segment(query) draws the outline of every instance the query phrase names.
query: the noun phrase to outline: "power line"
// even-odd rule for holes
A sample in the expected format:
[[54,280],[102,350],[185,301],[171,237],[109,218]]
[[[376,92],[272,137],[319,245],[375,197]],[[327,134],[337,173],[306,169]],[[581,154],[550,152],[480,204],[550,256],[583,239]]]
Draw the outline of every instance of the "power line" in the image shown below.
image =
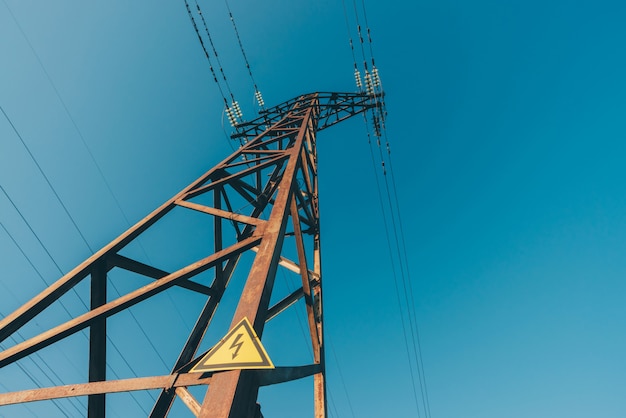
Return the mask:
[[[405,348],[409,365],[409,369],[413,391],[413,394],[418,415],[419,418],[420,414],[419,403],[417,396],[417,391],[413,369],[412,365],[407,333],[406,328],[406,324],[402,307],[399,284],[395,266],[388,224],[387,221],[385,207],[383,202],[380,182],[378,176],[378,171],[376,167],[376,162],[372,145],[370,132],[367,130],[367,135],[370,153],[375,180],[379,203],[380,205],[387,244],[390,258],[392,274],[394,281],[396,296],[396,301],[400,316]],[[364,113],[366,129],[369,127]]]
[[[425,416],[430,418],[430,409],[423,365],[423,361],[415,308],[415,304],[409,271],[408,258],[399,208],[395,178],[392,173],[390,186],[381,145],[381,135],[385,137],[388,156],[389,169],[392,170],[390,158],[390,149],[385,120],[386,112],[384,101],[381,100],[383,92],[378,71],[375,64],[371,34],[364,0],[361,0],[362,11],[367,31],[367,39],[372,67],[369,73],[365,44],[359,17],[359,13],[356,0],[352,2],[363,63],[365,80],[365,89],[359,72],[351,36],[350,24],[345,0],[342,0],[344,14],[355,71],[355,79],[357,87],[360,92],[364,90],[370,96],[370,100],[374,105],[372,112],[372,125],[378,148],[378,158],[382,171],[378,170],[374,152],[367,113],[363,115],[366,128],[369,148],[383,220],[396,292],[398,309],[400,313],[406,352],[408,357],[413,393],[418,415],[420,415],[420,404],[412,365],[415,364],[420,395]],[[383,178],[382,186],[378,178],[380,174]],[[408,324],[405,321],[405,306]],[[387,215],[386,205],[390,209]],[[396,270],[396,258],[399,263]],[[393,186],[393,200],[391,195]],[[409,339],[411,343],[409,348]]]
[[[217,85],[223,100],[227,117],[231,126],[236,127],[243,119],[243,115],[240,107],[238,103],[235,99],[229,86],[225,75],[220,63],[220,69],[232,100],[231,106],[228,105],[228,101],[219,82],[210,56],[207,50],[190,7],[188,1],[184,0],[187,11],[191,22],[206,58],[209,64],[210,70],[214,80]],[[200,15],[202,20],[211,44],[215,53],[216,58],[219,64],[219,58],[217,58],[217,54],[209,31],[199,6],[196,2],[198,12]]]
[[371,33],[367,17],[367,13],[365,4],[365,0],[361,0],[362,7],[363,11],[363,15],[366,27],[367,34],[370,53],[371,58],[373,67],[375,67],[374,58],[373,48],[373,44],[371,36]]
[[[103,172],[85,138],[78,126],[68,107],[51,77],[44,64],[16,17],[6,2],[6,0],[3,0],[15,24],[19,30],[39,64],[49,83],[53,89],[66,114],[71,122],[90,158],[96,168],[108,191],[126,222],[129,227],[132,225],[111,187],[111,186]],[[169,294],[167,295],[175,309],[181,318],[182,322],[190,329],[185,322],[182,313]],[[151,264],[150,258],[142,244],[138,240],[138,246]],[[232,145],[231,141],[227,141]]]
[[[63,273],[56,261],[51,255],[45,245],[41,241],[21,212],[15,205],[13,201],[0,184],[0,188],[21,217],[53,263],[62,275]],[[12,235],[0,221],[0,225],[27,261],[44,283],[47,286],[48,285],[43,276],[27,254]],[[138,375],[122,354],[116,344],[115,344],[107,334],[107,339],[114,349],[120,356],[123,361],[135,376],[139,376]],[[72,290],[80,301],[84,308],[88,310],[88,308],[74,287]],[[63,302],[59,300],[59,303],[71,319],[73,317]],[[132,391],[130,394],[138,405],[143,409],[143,406],[138,401]],[[107,361],[107,364],[116,378],[120,378]],[[85,330],[80,332],[88,342],[89,338],[85,333]],[[67,357],[64,352],[63,355]],[[19,337],[20,335],[17,331]]]
[[225,0],[225,2],[234,30],[239,46],[245,62],[246,67],[254,87],[255,93],[255,97],[261,109],[265,109],[264,102],[255,80],[253,76],[251,68],[240,37],[238,29],[229,5],[228,0]]
[[[28,371],[25,366],[20,363],[14,363],[33,384],[37,387],[41,388],[43,385],[33,374],[33,373]],[[62,408],[58,399],[51,399],[52,403],[65,417],[69,417],[68,413]],[[38,364],[33,361],[36,367],[53,383],[53,381],[45,371]],[[80,414],[81,412],[74,404],[70,402],[70,403]],[[5,350],[4,344],[0,343],[0,350]],[[4,316],[1,312],[0,315],[3,320]],[[44,364],[45,362],[39,357]],[[57,376],[56,373],[52,372]]]
[[[46,181],[49,187],[50,188],[80,236],[87,247],[93,255],[94,251],[72,216],[41,167],[27,145],[2,107],[0,105],[0,109],[7,119],[33,161]],[[135,321],[150,344],[167,369],[167,364],[161,355],[147,335],[145,331],[135,316],[129,308],[128,311],[133,319]],[[121,293],[112,281],[111,286],[120,297]]]
[[[85,244],[93,255],[94,252],[81,230],[78,227],[72,216],[54,188],[51,183],[32,153],[19,132],[1,105],[0,109],[32,159],[60,204],[76,229]],[[49,252],[20,211],[1,185],[0,187],[4,193],[26,223],[33,234],[36,236],[37,240],[62,274],[63,272]],[[131,316],[137,324],[140,329],[157,355],[161,359],[167,370],[167,365],[163,358],[147,335],[139,322],[132,312],[128,310]],[[114,342],[107,336],[108,341],[112,344],[129,367],[131,367],[123,357]],[[80,296],[76,293],[79,299],[85,308],[90,310]],[[121,294],[115,285],[111,282],[113,288],[120,296]]]
[[227,89],[230,96],[233,102],[235,102],[235,99],[226,77],[218,54],[209,30],[205,19],[199,4],[195,0],[197,11],[200,17],[204,27],[205,31],[213,52],[215,58],[219,67],[219,70],[222,76]]
[[356,22],[357,26],[357,30],[361,52],[365,69],[367,70],[366,54],[365,54],[363,37],[361,32],[361,28],[357,7],[356,0],[353,0],[353,5]]
[[[41,365],[45,365],[48,369],[56,378],[58,382],[62,382],[62,380],[53,368],[44,360],[38,351],[32,354],[39,359],[39,362],[35,362],[32,358],[29,358],[33,364],[52,384],[56,384],[55,382],[46,371],[44,371]],[[66,400],[82,415],[81,411],[73,403],[78,403],[82,408],[83,406],[77,398]],[[0,225],[14,243],[14,239],[1,222]],[[64,351],[62,354],[74,368],[76,368]],[[23,342],[25,339],[18,330],[15,333]],[[12,294],[6,285],[0,281],[8,293]],[[17,344],[17,340],[12,336],[10,337],[14,344]],[[3,312],[0,312],[0,319],[3,319],[5,316]],[[2,343],[0,343],[0,351],[5,349]],[[17,366],[23,371],[26,369],[20,365]],[[57,400],[52,400],[58,408]],[[38,387],[42,387],[40,383],[39,384],[33,381]]]
[[[426,418],[430,418],[430,411],[425,379],[421,350],[421,345],[419,341],[418,329],[412,288],[408,271],[408,258],[406,254],[406,247],[402,253],[398,235],[403,234],[401,224],[397,226],[396,219],[396,211],[399,216],[399,207],[396,194],[395,206],[391,196],[389,182],[385,165],[385,159],[382,150],[380,138],[380,128],[376,131],[377,143],[382,169],[382,176],[384,180],[384,188],[390,213],[393,239],[394,246],[390,240],[387,222],[385,220],[385,226],[392,265],[394,265],[394,254],[398,259],[404,299],[409,323],[409,331],[413,348],[414,359],[418,375],[419,384],[423,407]],[[384,206],[383,197],[380,192],[380,185],[376,176],[379,189],[379,198],[381,201],[381,206]],[[398,292],[398,301],[400,309],[402,310],[402,302]],[[372,145],[368,133],[368,140],[371,151]],[[387,138],[386,148],[390,151],[389,143]],[[407,270],[405,275],[405,265]],[[386,130],[384,132],[386,138]],[[393,270],[395,276],[395,268]],[[407,326],[403,323],[403,327]],[[384,218],[387,216],[383,214]],[[373,162],[374,158],[372,154]]]
[[341,369],[339,360],[333,346],[332,347],[329,343],[330,352],[331,351],[335,360],[341,384],[342,384],[343,390],[346,397],[350,412],[352,417],[355,418],[355,414],[353,408],[350,398]]
[[207,50],[199,30],[198,29],[195,19],[192,14],[191,9],[187,0],[184,0],[187,11],[193,27],[196,33],[198,39],[205,55],[209,63],[211,73],[216,84],[220,92],[222,98],[226,107],[228,108],[228,102],[216,75],[211,58]]
[[9,117],[6,113],[3,107],[0,104],[0,110],[3,114],[31,158],[48,185],[51,190],[55,196],[57,200],[68,216],[73,225],[83,240],[87,245],[90,251],[93,253],[93,251],[87,241],[82,232],[78,227],[74,219],[69,212],[67,208],[52,185],[49,179],[37,161],[27,145],[13,123]]
[[[391,151],[386,130],[385,131],[386,147],[388,155],[388,159],[391,176],[392,190],[395,201],[395,205],[397,212],[399,226],[400,240],[404,261],[406,265],[407,276],[409,285],[409,294],[412,306],[415,307],[414,294],[413,289],[411,283],[412,283],[408,261],[408,256],[406,247],[406,243],[404,235],[404,231],[397,190],[391,155]],[[415,332],[417,343],[419,360],[421,364],[420,372],[424,390],[426,410],[428,411],[428,417],[431,417],[428,393],[422,356],[420,336],[417,319],[414,317]],[[415,313],[413,309],[413,313],[415,317]]]

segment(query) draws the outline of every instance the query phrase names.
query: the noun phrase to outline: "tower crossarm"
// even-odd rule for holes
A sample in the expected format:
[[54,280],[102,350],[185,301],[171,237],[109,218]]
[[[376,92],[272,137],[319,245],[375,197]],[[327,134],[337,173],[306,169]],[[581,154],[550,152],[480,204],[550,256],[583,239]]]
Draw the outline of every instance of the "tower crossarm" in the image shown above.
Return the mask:
[[334,125],[351,117],[371,109],[383,110],[383,101],[384,93],[371,95],[363,93],[319,92],[306,94],[293,98],[271,108],[260,112],[260,116],[252,120],[238,124],[235,133],[231,135],[231,139],[238,139],[246,142],[264,132],[267,128],[280,120],[284,114],[296,106],[300,109],[305,109],[312,104],[312,97],[317,97],[317,107],[316,130],[319,131]]

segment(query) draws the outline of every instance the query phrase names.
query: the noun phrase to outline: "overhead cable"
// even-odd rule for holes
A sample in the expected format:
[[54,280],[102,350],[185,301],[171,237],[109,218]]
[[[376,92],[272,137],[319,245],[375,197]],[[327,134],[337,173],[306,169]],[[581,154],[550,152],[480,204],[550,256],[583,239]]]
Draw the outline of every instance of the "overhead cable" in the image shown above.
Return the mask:
[[213,51],[221,73],[223,77],[225,84],[231,99],[231,103],[230,105],[225,95],[214,68],[212,60],[203,40],[192,12],[187,0],[184,0],[186,8],[196,34],[209,65],[210,71],[223,99],[226,113],[231,126],[236,127],[239,122],[243,120],[243,116],[238,103],[235,99],[227,80],[214,45],[207,25],[199,5],[196,0],[197,11],[204,25],[205,30],[211,46],[213,47]]
[[212,49],[213,54],[219,67],[219,70],[221,74],[225,84],[227,90],[233,103],[235,102],[235,99],[227,79],[217,51],[209,30],[205,19],[199,4],[195,1],[196,8],[199,15],[203,24],[207,38]]
[[[76,223],[73,217],[60,197],[47,176],[34,156],[21,135],[1,105],[0,106],[0,110],[3,114],[38,169],[56,198],[85,244],[91,253],[94,253],[93,249]],[[129,313],[148,340],[148,341],[167,369],[167,365],[161,355],[147,335],[145,331],[135,316],[132,311],[128,310]],[[28,222],[26,222],[30,230],[36,237],[38,241],[44,248],[49,257],[52,259],[55,265],[63,275],[63,272],[43,244]],[[3,193],[7,196],[22,218],[25,219],[17,207],[10,198],[3,187],[2,189]],[[114,283],[111,282],[112,288],[117,292],[118,296],[122,296]],[[85,308],[89,310],[86,304],[78,294],[77,295],[80,301]],[[115,348],[121,354],[109,336],[107,334],[107,338]],[[151,393],[150,396],[154,397]]]
[[[22,35],[40,66],[48,81],[54,91],[66,114],[71,122],[91,160],[96,168],[108,191],[126,222],[129,227],[132,225],[111,187],[111,186],[104,173],[97,161],[83,134],[56,86],[39,55],[30,41],[13,12],[3,0],[16,26]],[[167,295],[184,324],[190,329],[185,322],[181,311],[168,293]],[[150,258],[142,244],[138,240],[138,246],[149,261]],[[34,232],[31,227],[31,232]],[[228,141],[230,145],[232,143]]]
[[228,0],[225,0],[225,2],[234,30],[239,46],[245,62],[245,64],[254,87],[255,93],[255,97],[261,109],[265,109],[264,101],[253,76],[251,68],[240,37],[238,29],[228,2]]
[[[422,407],[426,418],[430,418],[430,408],[426,386],[416,314],[403,230],[399,210],[395,178],[387,175],[386,159],[390,170],[392,169],[390,162],[390,148],[386,128],[386,109],[383,97],[382,84],[379,71],[375,63],[372,38],[364,0],[361,0],[362,11],[366,29],[369,58],[366,52],[365,43],[356,0],[353,0],[353,8],[359,40],[361,56],[363,60],[363,80],[358,67],[351,37],[350,25],[345,0],[343,0],[344,13],[355,70],[354,75],[358,91],[366,93],[374,106],[371,110],[371,124],[367,112],[363,116],[366,127],[368,141],[387,241],[397,299],[397,303],[401,318],[402,327],[416,407],[419,417]],[[376,138],[376,145],[378,149],[378,158],[375,157],[370,131]],[[384,155],[381,140],[384,136],[387,156]],[[417,397],[421,398],[421,408]],[[367,62],[371,60],[371,69]],[[417,373],[412,372],[414,366]],[[378,179],[382,175],[382,181]]]
[[193,27],[195,31],[200,44],[205,55],[209,63],[211,73],[216,84],[220,92],[222,98],[226,107],[228,108],[228,102],[220,84],[218,80],[217,76],[213,67],[212,61],[203,41],[202,37],[198,29],[197,25],[190,8],[188,1],[184,0],[187,11]]

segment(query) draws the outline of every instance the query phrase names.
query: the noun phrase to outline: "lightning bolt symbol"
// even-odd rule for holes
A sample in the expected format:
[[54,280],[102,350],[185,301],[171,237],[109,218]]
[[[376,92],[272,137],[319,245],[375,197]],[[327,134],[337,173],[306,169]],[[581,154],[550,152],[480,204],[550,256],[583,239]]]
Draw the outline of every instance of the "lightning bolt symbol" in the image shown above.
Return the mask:
[[233,359],[237,356],[240,349],[244,342],[243,341],[239,342],[239,341],[243,335],[243,333],[239,333],[229,348],[230,349],[236,348],[233,354],[232,355],[232,359]]

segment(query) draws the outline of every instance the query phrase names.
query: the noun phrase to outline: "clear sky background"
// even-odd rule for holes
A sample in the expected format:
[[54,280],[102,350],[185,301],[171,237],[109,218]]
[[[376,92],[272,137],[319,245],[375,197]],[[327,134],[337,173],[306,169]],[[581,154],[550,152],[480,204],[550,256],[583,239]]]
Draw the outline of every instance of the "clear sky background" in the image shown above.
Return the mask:
[[[376,60],[387,96],[388,128],[420,331],[431,416],[435,418],[626,417],[626,256],[626,48],[625,1],[366,1]],[[223,127],[221,99],[182,1],[136,2],[110,0],[105,2],[1,0],[0,5],[0,103],[77,224],[92,250],[102,247],[231,152]],[[413,417],[417,414],[366,132],[362,119],[358,117],[319,134],[320,177],[329,383],[331,417]],[[268,106],[311,91],[354,91],[352,59],[341,1],[230,0],[257,83]],[[5,116],[0,117],[0,222],[0,314],[8,314],[91,254]],[[132,310],[166,363],[176,356],[201,303],[186,293],[172,291],[157,304]],[[247,118],[254,116],[253,92],[223,1],[201,3],[227,76]],[[169,372],[128,314],[109,320],[121,353],[110,350],[109,366],[121,377]],[[85,381],[86,339],[80,334],[21,364],[41,386]],[[261,394],[265,417],[311,416],[310,379]],[[84,400],[0,408],[2,417],[84,416]],[[290,360],[283,330],[299,331],[297,321],[285,322],[268,329],[263,341],[276,364]],[[111,416],[144,416],[151,402],[150,393],[110,397]],[[149,257],[158,261],[204,242],[201,237],[161,246],[143,242]],[[36,387],[19,367],[0,369],[0,391]],[[23,332],[25,338],[70,317],[57,307]],[[64,299],[70,313],[82,312],[75,293]],[[208,347],[226,330],[207,334]],[[27,220],[53,259],[46,253],[23,219]],[[179,404],[175,416],[190,416]],[[131,329],[122,333],[121,321]]]

